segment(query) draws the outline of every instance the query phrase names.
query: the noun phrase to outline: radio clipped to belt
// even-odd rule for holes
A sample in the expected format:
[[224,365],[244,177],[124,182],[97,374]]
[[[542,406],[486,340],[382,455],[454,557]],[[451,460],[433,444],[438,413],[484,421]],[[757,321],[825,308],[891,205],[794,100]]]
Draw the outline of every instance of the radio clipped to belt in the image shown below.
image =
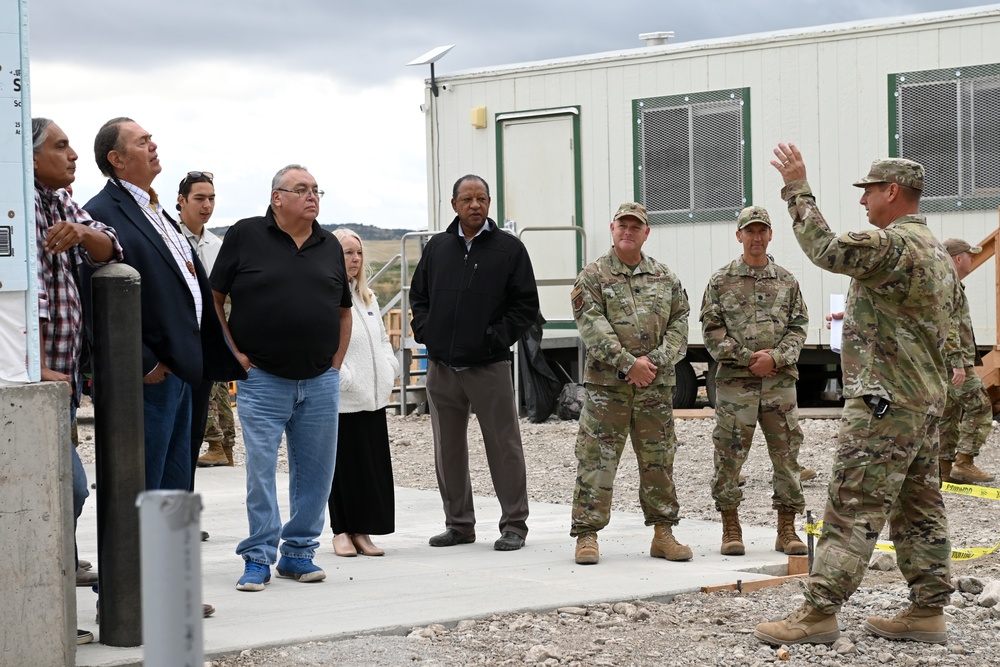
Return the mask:
[[881,419],[888,413],[891,403],[884,398],[871,395],[866,395],[864,398],[865,403],[872,409],[874,417],[877,419]]

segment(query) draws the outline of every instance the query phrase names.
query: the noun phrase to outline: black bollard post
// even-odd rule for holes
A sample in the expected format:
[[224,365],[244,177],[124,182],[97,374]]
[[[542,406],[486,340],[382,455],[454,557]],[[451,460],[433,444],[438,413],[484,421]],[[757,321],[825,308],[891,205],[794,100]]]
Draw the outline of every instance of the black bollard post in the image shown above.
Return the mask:
[[100,642],[109,646],[129,647],[142,645],[142,635],[139,515],[135,500],[145,489],[145,479],[140,290],[140,274],[125,263],[100,268],[92,278],[94,348],[93,353],[98,542],[100,605]]

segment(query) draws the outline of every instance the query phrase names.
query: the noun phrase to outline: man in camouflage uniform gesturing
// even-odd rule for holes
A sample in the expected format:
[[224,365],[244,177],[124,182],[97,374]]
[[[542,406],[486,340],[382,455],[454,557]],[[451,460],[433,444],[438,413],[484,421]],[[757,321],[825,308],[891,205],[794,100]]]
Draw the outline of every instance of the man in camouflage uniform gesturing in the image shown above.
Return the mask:
[[639,493],[646,524],[655,527],[649,555],[676,561],[690,560],[692,551],[675,540],[671,528],[678,523],[679,508],[673,481],[673,464],[676,447],[672,408],[675,364],[686,356],[689,304],[678,278],[665,266],[640,251],[650,232],[646,208],[633,201],[620,206],[611,223],[613,249],[584,268],[577,280],[571,295],[576,324],[587,349],[584,402],[576,446],[578,471],[573,504],[571,536],[577,537],[576,563],[593,565],[600,560],[596,534],[609,523],[614,477],[628,434],[639,463],[640,486]]
[[[973,461],[990,434],[992,422],[992,405],[983,383],[973,366],[983,364],[976,345],[969,307],[963,284],[958,314],[951,327],[947,352],[948,366],[952,371],[945,410],[940,427],[940,465],[942,482],[980,484],[994,481],[994,477],[978,468]],[[965,240],[950,238],[943,243],[952,258],[960,280],[964,279],[972,270],[972,255],[982,252],[982,247],[970,246]]]
[[797,362],[806,337],[808,314],[796,277],[773,262],[766,252],[772,236],[771,220],[765,208],[753,206],[745,208],[738,216],[736,236],[744,248],[742,256],[714,274],[705,290],[700,317],[705,345],[718,364],[716,375],[716,425],[713,433],[715,471],[712,484],[712,495],[723,522],[722,555],[744,555],[745,549],[737,510],[744,496],[738,484],[741,469],[748,455],[758,420],[764,433],[773,467],[773,488],[772,507],[778,511],[778,533],[775,550],[799,556],[807,552],[806,546],[795,533],[794,518],[806,508],[799,480],[798,452],[803,439],[796,403]]
[[770,644],[831,643],[840,636],[836,613],[860,584],[882,528],[888,520],[899,567],[909,585],[911,606],[893,618],[869,617],[864,628],[884,638],[946,643],[948,635],[942,608],[950,602],[950,545],[938,471],[938,424],[945,405],[947,377],[944,348],[960,291],[958,277],[946,250],[928,229],[925,218],[918,213],[925,172],[920,164],[899,158],[875,160],[867,177],[854,185],[865,189],[860,201],[877,230],[836,236],[826,224],[808,184],[802,156],[794,145],[779,144],[773,164],[786,182],[781,195],[787,201],[798,243],[813,263],[826,270],[852,276],[844,317],[842,360],[845,402],[822,531],[802,606],[781,621],[756,625],[755,637]]

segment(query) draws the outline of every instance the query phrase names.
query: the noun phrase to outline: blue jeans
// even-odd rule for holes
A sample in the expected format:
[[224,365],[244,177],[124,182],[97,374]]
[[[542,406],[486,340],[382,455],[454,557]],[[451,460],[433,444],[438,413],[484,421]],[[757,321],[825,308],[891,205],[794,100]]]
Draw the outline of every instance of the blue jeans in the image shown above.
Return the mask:
[[[71,454],[72,478],[73,512],[75,562],[74,572],[78,567],[78,556],[75,539],[75,533],[78,520],[82,513],[85,501],[89,496],[88,482],[85,470],[77,450],[71,439],[69,443]],[[77,407],[71,399],[70,406],[70,429],[76,421]]]
[[145,490],[189,490],[191,475],[191,433],[192,397],[191,386],[173,374],[167,374],[161,383],[143,385],[143,402],[145,457]]
[[[236,552],[246,560],[268,565],[276,563],[280,536],[282,556],[312,559],[324,526],[325,511],[334,474],[338,428],[339,372],[332,368],[318,377],[305,380],[289,380],[251,366],[247,379],[238,382],[237,401],[246,454],[248,537],[238,545]],[[282,527],[276,494],[276,472],[279,447],[283,432],[286,436],[289,467],[290,520]]]

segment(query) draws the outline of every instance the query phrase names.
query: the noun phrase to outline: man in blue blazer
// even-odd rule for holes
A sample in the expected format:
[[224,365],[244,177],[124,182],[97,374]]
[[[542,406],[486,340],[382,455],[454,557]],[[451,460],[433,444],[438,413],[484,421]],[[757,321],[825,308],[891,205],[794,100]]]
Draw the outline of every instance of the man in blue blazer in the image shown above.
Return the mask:
[[137,270],[141,277],[142,356],[146,490],[167,489],[188,490],[191,477],[190,428],[192,413],[192,389],[206,380],[221,381],[246,378],[246,374],[229,347],[215,311],[211,290],[203,267],[176,224],[161,207],[150,185],[161,170],[153,137],[130,118],[114,118],[103,125],[95,140],[95,156],[98,167],[109,180],[105,188],[84,206],[89,213],[117,231],[125,262]]

